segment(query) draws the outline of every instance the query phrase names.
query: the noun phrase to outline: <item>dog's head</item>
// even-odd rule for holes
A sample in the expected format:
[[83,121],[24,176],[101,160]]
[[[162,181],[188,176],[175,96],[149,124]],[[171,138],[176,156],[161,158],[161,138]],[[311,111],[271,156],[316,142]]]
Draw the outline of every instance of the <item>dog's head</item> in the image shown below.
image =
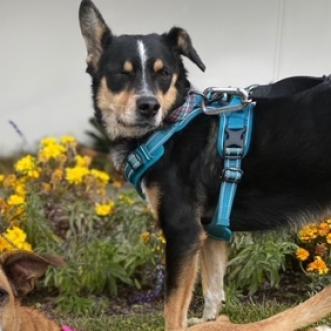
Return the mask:
[[82,33],[86,43],[88,54],[87,60],[88,72],[92,77],[93,85],[94,103],[98,119],[102,120],[111,139],[132,137],[136,138],[142,136],[160,126],[163,120],[171,110],[183,103],[188,84],[181,56],[186,56],[202,70],[206,68],[194,48],[187,32],[180,28],[174,27],[167,33],[160,35],[156,34],[142,35],[127,35],[115,36],[108,27],[100,13],[93,3],[89,0],[83,0],[80,9],[80,22]]
[[22,251],[16,251],[16,252],[5,254],[0,257],[0,331],[6,331],[15,330],[15,326],[19,321],[19,317],[16,312],[17,302],[17,298],[23,296],[32,291],[36,283],[46,272],[49,266],[54,266],[56,267],[64,265],[61,259],[52,257],[43,257],[30,253]]

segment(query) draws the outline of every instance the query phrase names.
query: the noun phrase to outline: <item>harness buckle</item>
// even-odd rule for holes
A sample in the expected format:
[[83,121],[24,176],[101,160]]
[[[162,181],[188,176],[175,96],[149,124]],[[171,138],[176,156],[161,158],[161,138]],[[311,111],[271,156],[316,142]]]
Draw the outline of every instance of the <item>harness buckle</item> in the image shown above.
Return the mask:
[[142,164],[142,160],[139,154],[137,153],[131,153],[128,158],[127,161],[127,165],[128,163],[133,170],[137,170],[141,165]]
[[230,148],[228,147],[235,148],[243,148],[244,146],[244,141],[246,130],[246,128],[238,129],[230,129],[228,128],[225,130],[226,134],[226,138],[224,144],[224,148]]
[[237,184],[239,183],[241,179],[243,174],[243,170],[238,168],[230,167],[226,167],[228,168],[224,168],[222,171],[221,179],[225,181],[225,182]]

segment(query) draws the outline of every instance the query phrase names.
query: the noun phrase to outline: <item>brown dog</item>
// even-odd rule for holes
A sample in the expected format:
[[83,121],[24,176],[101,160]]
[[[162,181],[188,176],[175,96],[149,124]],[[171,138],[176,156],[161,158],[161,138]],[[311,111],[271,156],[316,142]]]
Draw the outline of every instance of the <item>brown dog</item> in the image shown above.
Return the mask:
[[[215,321],[200,324],[189,328],[189,330],[196,331],[294,331],[316,322],[331,313],[331,286],[330,286],[301,304],[269,318],[255,323],[243,324],[232,324],[226,316],[222,316]],[[321,326],[310,330],[311,331],[324,331],[331,330],[331,328],[325,326]]]
[[18,298],[23,296],[32,291],[35,286],[37,280],[41,278],[45,273],[49,266],[59,266],[64,265],[62,261],[56,258],[42,257],[31,253],[20,251],[6,254],[0,257],[0,331],[60,331],[61,329],[56,323],[50,320],[41,313],[33,309],[21,306]]

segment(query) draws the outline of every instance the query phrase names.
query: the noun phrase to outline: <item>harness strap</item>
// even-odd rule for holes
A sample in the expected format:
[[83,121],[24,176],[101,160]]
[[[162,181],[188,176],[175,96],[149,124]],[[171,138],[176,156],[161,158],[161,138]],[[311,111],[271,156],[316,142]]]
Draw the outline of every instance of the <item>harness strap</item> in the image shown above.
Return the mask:
[[[220,120],[217,142],[217,149],[220,156],[224,159],[224,163],[218,204],[216,212],[212,221],[206,228],[209,235],[214,238],[220,240],[230,240],[232,236],[230,228],[230,220],[231,212],[238,184],[241,179],[243,173],[241,167],[242,158],[247,154],[251,138],[254,103],[247,102],[243,97],[245,93],[235,90],[229,101],[211,94],[207,97],[199,94],[194,95],[194,102],[193,110],[180,120],[168,128],[155,132],[145,143],[141,145],[129,155],[125,168],[125,174],[128,180],[133,184],[140,195],[144,197],[141,186],[142,179],[148,170],[161,159],[165,152],[165,145],[173,135],[185,128],[194,118],[203,113],[213,115],[218,115]],[[205,103],[207,99],[208,104]]]
[[[253,103],[241,111],[226,113],[220,115],[220,123],[217,148],[220,155],[224,160],[222,179],[217,208],[213,219],[211,223],[207,225],[206,229],[210,237],[219,240],[224,240],[229,241],[232,237],[232,233],[230,229],[230,221],[231,213],[238,185],[243,175],[242,166],[242,159],[247,155],[250,144],[252,132],[253,116],[254,105]],[[239,100],[232,100],[234,107]]]

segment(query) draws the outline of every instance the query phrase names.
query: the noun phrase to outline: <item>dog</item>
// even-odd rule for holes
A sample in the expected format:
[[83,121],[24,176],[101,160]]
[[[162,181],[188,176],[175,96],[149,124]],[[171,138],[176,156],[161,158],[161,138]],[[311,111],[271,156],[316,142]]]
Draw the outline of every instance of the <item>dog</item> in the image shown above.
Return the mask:
[[[243,162],[244,177],[240,184],[231,217],[231,230],[236,231],[267,230],[281,226],[319,219],[329,214],[329,207],[331,203],[331,156],[329,152],[331,115],[330,81],[326,78],[317,94],[312,83],[306,84],[308,92],[292,91],[296,95],[270,99],[258,96],[255,110],[254,135],[250,153]],[[187,315],[198,270],[199,257],[201,261],[202,281],[205,305],[201,321],[215,320],[225,299],[223,283],[227,260],[227,243],[208,238],[202,224],[210,222],[216,209],[222,173],[222,161],[217,152],[216,145],[218,126],[218,116],[199,116],[167,143],[165,155],[143,178],[144,193],[157,216],[166,240],[166,286],[165,317],[167,330],[184,330],[187,326]],[[181,57],[187,57],[204,72],[205,66],[193,45],[189,35],[183,28],[173,27],[168,33],[143,35],[114,35],[91,0],[82,0],[79,14],[81,31],[87,47],[87,71],[92,79],[92,93],[96,119],[105,127],[111,141],[111,155],[117,170],[123,170],[128,155],[154,132],[169,125],[167,120],[187,99],[191,86]],[[287,85],[291,87],[290,81],[271,88],[279,92]]]
[[49,266],[58,267],[64,265],[60,259],[52,257],[43,257],[30,253],[22,251],[15,251],[15,252],[3,254],[0,258],[0,331],[59,331],[64,330],[54,322],[50,320],[39,311],[29,308],[21,306],[18,298],[22,297],[32,291],[36,283],[45,273]]
[[[298,306],[290,309],[264,320],[254,323],[244,324],[240,325],[231,323],[226,316],[221,316],[214,322],[207,322],[189,328],[188,330],[197,331],[281,331],[291,331],[299,329],[318,321],[330,313],[331,309],[331,286],[322,291]],[[309,331],[330,331],[331,329],[327,326],[321,326],[309,329]]]

